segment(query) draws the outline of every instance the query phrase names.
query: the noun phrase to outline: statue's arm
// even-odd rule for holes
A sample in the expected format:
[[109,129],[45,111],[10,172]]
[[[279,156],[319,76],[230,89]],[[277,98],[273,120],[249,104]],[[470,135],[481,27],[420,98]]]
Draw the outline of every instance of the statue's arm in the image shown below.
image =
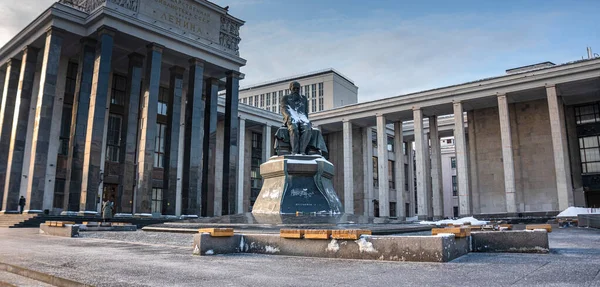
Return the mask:
[[283,96],[280,101],[280,108],[281,112],[284,117],[284,121],[288,118],[290,117],[290,111],[289,113],[290,106],[288,103],[288,96],[286,95],[287,96]]

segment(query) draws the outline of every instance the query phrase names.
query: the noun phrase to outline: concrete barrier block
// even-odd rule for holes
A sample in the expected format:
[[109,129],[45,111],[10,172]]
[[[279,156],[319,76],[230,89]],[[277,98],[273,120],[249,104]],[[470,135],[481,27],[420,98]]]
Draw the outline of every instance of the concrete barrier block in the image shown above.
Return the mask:
[[548,253],[549,251],[548,235],[546,231],[538,231],[520,230],[518,231],[482,232],[473,232],[471,235],[471,250],[474,252],[500,252],[523,253]]
[[241,235],[237,234],[231,237],[212,237],[206,233],[199,233],[194,235],[193,255],[211,255],[243,252],[250,253],[330,258],[361,259],[396,261],[439,262],[447,262],[466,254],[469,249],[468,238],[457,238],[453,235],[431,236],[362,236],[356,240],[340,240],[336,239],[322,240],[290,240],[283,238],[276,234],[253,234]]
[[50,226],[44,223],[43,222],[40,226],[39,233],[42,234],[50,235],[54,236],[71,237],[78,237],[79,235],[79,226],[77,225],[66,225],[62,227],[52,226]]

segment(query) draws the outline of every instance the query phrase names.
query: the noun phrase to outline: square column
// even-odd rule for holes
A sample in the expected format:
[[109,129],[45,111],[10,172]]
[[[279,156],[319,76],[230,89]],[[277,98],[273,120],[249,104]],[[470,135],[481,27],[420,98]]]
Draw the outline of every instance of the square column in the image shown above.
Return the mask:
[[372,131],[371,127],[365,127],[362,129],[363,155],[363,172],[364,184],[363,188],[364,196],[364,216],[374,216],[373,191],[373,154],[372,135]]
[[413,149],[414,140],[408,143],[408,175],[409,197],[409,216],[415,216],[416,204],[416,196],[417,198],[416,192],[415,171],[416,167],[415,166],[415,152]]
[[402,121],[394,122],[394,143],[395,151],[394,149],[395,157],[395,174],[394,174],[396,186],[396,215],[399,220],[405,220],[405,201],[404,197],[405,189],[405,180],[404,176],[405,172],[405,165],[403,149],[403,130]]
[[81,41],[81,49],[75,90],[72,109],[69,145],[67,160],[67,167],[63,208],[64,210],[73,211],[79,211],[79,207],[82,184],[83,162],[87,128],[89,113],[89,104],[93,79],[96,48],[97,43],[95,39],[89,38],[83,38]]
[[154,157],[157,126],[158,95],[159,91],[163,47],[154,43],[147,46],[146,62],[143,92],[144,93],[141,104],[140,127],[138,153],[138,178],[134,198],[135,204],[133,213],[151,213],[152,176],[154,167]]
[[380,217],[389,217],[389,184],[388,177],[389,173],[388,164],[387,136],[386,129],[386,120],[384,115],[377,115],[376,119],[377,123],[377,138],[378,170],[379,178],[378,182],[379,192],[379,213]]
[[459,215],[464,216],[471,215],[469,183],[468,176],[467,153],[464,124],[463,107],[461,102],[456,102],[453,104],[454,116],[454,131],[455,141],[456,163],[457,164],[456,171],[457,173],[459,201]]
[[[271,157],[272,153],[271,154],[272,146],[272,139],[271,126],[267,124],[266,123],[263,127],[262,142],[263,142],[262,155],[262,161],[263,163],[267,161]],[[239,146],[243,149],[243,144]],[[243,181],[239,182],[243,184]],[[240,141],[242,140],[240,137]]]
[[[236,194],[236,213],[239,214],[246,212],[243,207],[244,203],[244,187],[245,175],[244,171],[245,159],[244,153],[245,141],[245,124],[246,120],[240,117],[239,122],[239,141],[240,153],[237,167],[237,171],[238,175],[237,182],[238,182]],[[270,139],[271,129],[270,125],[266,125],[265,127],[267,138]],[[269,146],[265,146],[265,149],[270,150]]]
[[125,139],[125,145],[123,161],[123,171],[120,178],[121,182],[120,190],[122,190],[118,200],[121,210],[116,210],[126,213],[132,213],[133,209],[133,198],[136,181],[135,181],[137,172],[136,167],[138,136],[139,127],[138,126],[138,120],[140,108],[140,96],[142,88],[143,58],[142,54],[133,53],[128,56],[129,61],[127,87],[125,102],[124,128],[122,132],[122,138]]
[[179,160],[179,146],[181,122],[181,111],[183,88],[183,79],[185,68],[174,66],[169,69],[170,73],[170,96],[167,114],[167,133],[168,139],[165,146],[168,153],[165,159],[165,164],[163,182],[167,181],[164,187],[166,192],[163,192],[163,206],[164,214],[174,215],[176,207],[177,195],[181,195],[181,190],[180,177],[178,177]]
[[57,88],[60,77],[59,72],[63,39],[61,33],[55,28],[51,28],[46,33],[45,45],[43,53],[43,60],[40,74],[39,93],[37,99],[33,129],[31,155],[29,163],[27,164],[29,171],[27,175],[26,196],[27,200],[24,213],[42,213],[44,208],[51,210],[55,183],[54,173],[52,171],[55,167],[58,149],[58,141],[52,141],[59,138],[60,127],[53,123],[60,123],[62,107],[62,95],[57,95]]
[[[98,32],[98,37],[99,41],[97,46],[93,73],[91,90],[85,136],[81,190],[79,214],[100,212],[99,196],[102,192],[104,173],[105,154],[108,114],[111,73],[112,54],[114,39],[114,31],[107,28],[101,28]],[[113,202],[117,199],[113,198]]]
[[[202,200],[203,170],[209,171],[203,168],[202,158],[208,156],[202,147],[204,143],[205,131],[204,121],[205,109],[205,102],[202,95],[204,87],[203,79],[204,69],[204,64],[200,59],[192,58],[189,62],[188,88],[187,92],[185,118],[184,154],[183,159],[183,185],[181,198],[176,197],[183,202],[177,205],[182,207],[184,214],[201,215]],[[176,215],[181,214],[181,210],[178,212],[176,207]]]
[[12,142],[11,137],[13,126],[13,122],[18,114],[19,105],[18,103],[21,68],[21,61],[16,59],[10,59],[7,64],[2,95],[0,110],[0,193],[2,197],[3,212],[12,212],[18,210],[18,206],[19,196],[18,189],[12,192],[5,190],[6,184],[6,180],[10,178],[10,164],[12,151],[11,146]]
[[502,148],[502,154],[504,177],[505,196],[506,206],[506,212],[509,214],[517,214],[516,193],[516,189],[514,165],[511,130],[510,125],[510,119],[506,94],[498,95],[498,102],[500,129]]
[[429,123],[430,139],[431,149],[431,170],[432,192],[433,214],[434,219],[437,220],[443,218],[443,208],[444,204],[443,199],[443,183],[442,176],[441,153],[441,148],[438,127],[438,121],[437,116],[429,116]]
[[549,114],[552,137],[556,178],[556,182],[558,198],[558,209],[563,210],[573,205],[573,197],[570,164],[570,159],[568,153],[568,149],[566,131],[563,101],[559,97],[555,86],[546,86],[546,91],[548,102]]
[[[215,163],[217,132],[217,114],[218,92],[218,79],[211,78],[206,81],[205,86],[206,90],[205,94],[206,98],[204,118],[203,159],[203,170],[207,172],[202,172],[201,207],[201,213],[204,217],[208,216],[208,201],[209,189],[212,185],[212,190],[215,190],[216,181],[215,178],[209,178],[209,170],[214,169]],[[190,203],[189,214],[191,214],[192,206]],[[192,198],[190,194],[190,202],[192,202]],[[211,181],[209,185],[209,180]]]
[[237,166],[239,157],[238,120],[239,90],[239,79],[240,73],[236,71],[230,71],[227,73],[226,88],[226,98],[225,109],[224,132],[223,161],[223,180],[222,207],[223,215],[234,214],[236,207],[236,199],[235,195],[237,191]]
[[343,120],[343,149],[344,187],[344,213],[354,214],[354,186],[353,163],[352,140],[352,123],[347,120]]
[[429,194],[427,182],[427,178],[429,174],[427,167],[428,153],[428,145],[424,131],[423,124],[423,114],[421,109],[413,109],[414,125],[414,129],[416,160],[416,174],[417,184],[416,188],[417,200],[417,214],[420,219],[427,219],[429,210],[430,199],[428,196]]

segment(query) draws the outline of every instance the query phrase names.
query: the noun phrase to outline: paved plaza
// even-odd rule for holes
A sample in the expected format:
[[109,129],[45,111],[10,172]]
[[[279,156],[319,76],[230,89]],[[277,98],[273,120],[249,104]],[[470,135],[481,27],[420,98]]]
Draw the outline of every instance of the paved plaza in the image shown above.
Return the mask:
[[358,260],[341,260],[248,254],[244,255],[192,256],[192,234],[142,232],[94,232],[82,233],[82,238],[67,238],[38,235],[38,229],[0,229],[0,262],[16,265],[80,282],[100,286],[426,286],[600,286],[600,230],[579,228],[557,229],[549,234],[551,254],[507,254],[471,253],[449,263],[386,262]]

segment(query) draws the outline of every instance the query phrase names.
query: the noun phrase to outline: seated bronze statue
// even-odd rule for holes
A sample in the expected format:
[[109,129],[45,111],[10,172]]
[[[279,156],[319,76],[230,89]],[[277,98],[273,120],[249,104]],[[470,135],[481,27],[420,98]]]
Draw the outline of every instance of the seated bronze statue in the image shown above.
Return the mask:
[[294,154],[309,155],[327,155],[327,149],[322,136],[319,130],[312,127],[312,124],[308,118],[308,101],[306,96],[300,94],[300,84],[295,81],[289,84],[291,93],[282,97],[280,101],[281,112],[283,115],[283,127],[278,130],[276,134],[275,149],[278,155]]

